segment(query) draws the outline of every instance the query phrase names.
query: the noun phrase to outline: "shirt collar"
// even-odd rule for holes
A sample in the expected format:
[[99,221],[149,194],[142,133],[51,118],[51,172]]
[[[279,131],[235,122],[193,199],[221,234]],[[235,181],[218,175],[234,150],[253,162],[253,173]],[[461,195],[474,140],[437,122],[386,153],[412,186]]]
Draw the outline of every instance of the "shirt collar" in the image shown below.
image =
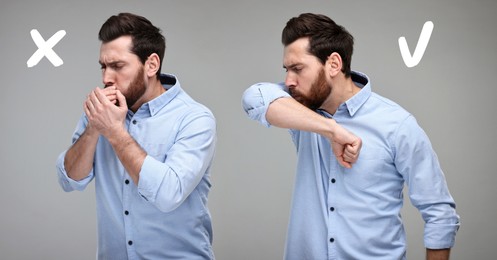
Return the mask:
[[[351,74],[352,81],[359,87],[362,89],[344,103],[348,112],[352,118],[360,108],[368,99],[371,95],[371,90],[370,81],[367,75],[356,71],[352,71]],[[341,109],[343,104],[342,105],[337,109]]]
[[143,109],[148,109],[150,116],[154,116],[157,113],[173,99],[182,91],[179,81],[175,75],[169,74],[161,74],[160,79],[162,86],[167,90],[159,96],[153,99],[142,106]]

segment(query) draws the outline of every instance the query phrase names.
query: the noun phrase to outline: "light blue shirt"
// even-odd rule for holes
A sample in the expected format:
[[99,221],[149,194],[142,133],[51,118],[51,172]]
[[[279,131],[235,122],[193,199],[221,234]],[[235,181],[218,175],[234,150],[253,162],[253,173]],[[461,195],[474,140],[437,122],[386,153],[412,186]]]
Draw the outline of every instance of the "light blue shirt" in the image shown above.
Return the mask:
[[[75,181],[69,178],[64,168],[65,151],[57,159],[57,168],[59,183],[65,191],[82,190],[95,178],[98,228],[97,259],[213,259],[211,218],[207,205],[207,199],[210,188],[210,169],[214,154],[216,138],[216,129],[215,118],[209,109],[195,101],[183,91],[176,77],[163,74],[160,79],[167,91],[158,97],[142,105],[135,113],[128,111],[126,125],[128,132],[147,153],[139,175],[138,187],[132,180],[115,154],[111,145],[104,137],[100,136],[95,153],[93,169],[86,178],[80,181]],[[73,144],[85,130],[88,120],[84,114],[80,119],[73,137]]]
[[[425,222],[424,241],[426,247],[434,249],[450,248],[454,245],[456,233],[459,227],[459,217],[455,211],[455,203],[449,192],[444,175],[427,136],[417,123],[413,116],[395,103],[372,92],[368,76],[354,71],[351,79],[363,89],[341,105],[333,116],[322,110],[315,111],[325,117],[332,117],[341,125],[362,139],[363,145],[358,160],[350,170],[339,165],[333,154],[329,141],[316,133],[294,130],[289,130],[297,151],[297,171],[284,259],[304,260],[335,259],[382,259],[389,260],[406,258],[406,237],[400,213],[403,203],[403,187],[406,182],[410,201],[420,212]],[[269,103],[281,97],[289,97],[286,89],[282,84],[260,83],[252,86],[243,95],[243,106],[249,117],[269,127],[265,117]]]

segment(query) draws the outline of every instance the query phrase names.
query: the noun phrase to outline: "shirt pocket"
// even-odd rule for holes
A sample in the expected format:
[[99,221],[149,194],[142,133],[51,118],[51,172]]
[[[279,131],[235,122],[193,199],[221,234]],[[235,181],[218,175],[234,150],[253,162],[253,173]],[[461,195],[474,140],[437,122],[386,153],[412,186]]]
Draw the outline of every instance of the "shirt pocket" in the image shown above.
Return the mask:
[[147,154],[148,155],[161,162],[165,162],[165,161],[167,157],[167,153],[171,146],[170,144],[150,143],[145,143],[141,145]]
[[352,164],[352,168],[348,169],[343,167],[343,179],[347,186],[353,187],[362,190],[367,189],[371,187],[381,181],[382,177],[387,169],[387,165],[389,164],[390,156],[386,150],[378,148],[376,149],[365,149],[363,148],[360,153],[359,157],[356,163]]

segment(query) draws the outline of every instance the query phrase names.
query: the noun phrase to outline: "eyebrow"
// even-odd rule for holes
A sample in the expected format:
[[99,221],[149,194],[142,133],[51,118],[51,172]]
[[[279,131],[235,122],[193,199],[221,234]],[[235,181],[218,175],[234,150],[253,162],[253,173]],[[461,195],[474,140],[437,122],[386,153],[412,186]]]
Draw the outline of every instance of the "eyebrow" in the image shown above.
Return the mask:
[[99,60],[98,62],[102,67],[105,66],[111,66],[116,65],[121,63],[125,63],[125,62],[120,60],[116,61],[112,61],[112,62],[105,63]]
[[300,63],[293,63],[295,64],[291,64],[287,66],[283,65],[283,68],[288,70],[289,69],[293,69],[298,66],[302,66],[302,64]]

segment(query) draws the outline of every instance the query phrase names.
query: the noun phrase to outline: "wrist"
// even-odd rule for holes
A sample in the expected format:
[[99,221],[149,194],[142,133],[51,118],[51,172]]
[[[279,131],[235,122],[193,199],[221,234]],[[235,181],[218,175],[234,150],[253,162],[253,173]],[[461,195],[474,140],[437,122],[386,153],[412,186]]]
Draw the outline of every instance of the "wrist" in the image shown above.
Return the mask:
[[113,145],[113,146],[120,143],[124,143],[129,135],[127,131],[124,130],[124,128],[118,128],[118,129],[111,131],[109,131],[104,135],[111,145]]
[[325,122],[323,131],[322,135],[326,136],[327,138],[331,140],[332,139],[336,136],[336,132],[338,124],[337,123],[334,119],[330,118],[325,118]]
[[95,128],[90,124],[89,123],[86,127],[85,131],[84,132],[85,135],[91,138],[98,138],[100,134],[99,133],[97,129]]

